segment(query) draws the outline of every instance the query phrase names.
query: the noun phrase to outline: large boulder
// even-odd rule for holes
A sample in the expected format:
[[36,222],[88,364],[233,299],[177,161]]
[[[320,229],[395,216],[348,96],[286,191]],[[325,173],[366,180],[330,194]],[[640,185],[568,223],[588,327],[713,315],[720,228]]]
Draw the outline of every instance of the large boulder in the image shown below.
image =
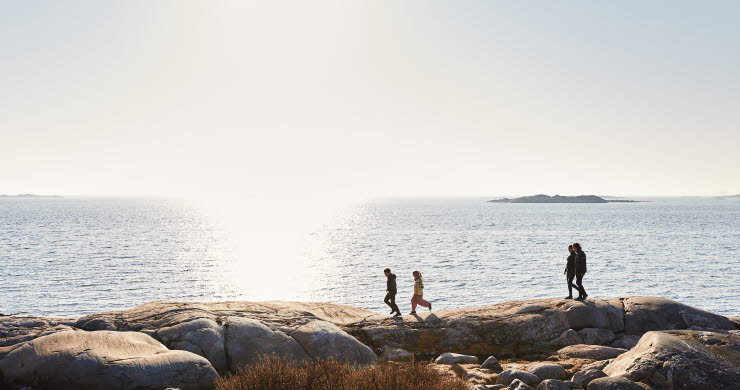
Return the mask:
[[243,366],[255,360],[262,355],[272,354],[298,361],[311,361],[311,359],[299,342],[295,339],[279,331],[273,331],[260,321],[252,319],[235,317],[227,319],[225,330],[225,355],[229,355],[229,368],[231,372],[235,372]]
[[176,323],[171,326],[163,326],[151,335],[172,349],[189,351],[204,357],[220,372],[225,372],[228,367],[223,326],[210,318],[195,318],[189,321],[180,322]]
[[558,350],[558,355],[573,358],[585,359],[602,360],[610,359],[618,356],[628,351],[623,349],[604,346],[590,345],[581,344],[583,345],[572,345]]
[[579,304],[570,305],[565,311],[565,315],[571,328],[575,329],[596,328],[607,329],[615,333],[620,332],[624,330],[624,309],[622,299],[612,299],[608,300],[597,300],[577,301]]
[[740,389],[740,336],[730,333],[722,333],[684,330],[674,331],[650,332],[644,335],[636,346],[610,363],[604,370],[610,376],[621,376],[636,382],[642,382],[659,389],[669,388],[676,389]]
[[376,356],[372,349],[363,344],[353,337],[334,325],[325,321],[316,320],[308,323],[300,327],[291,333],[291,337],[298,341],[309,356],[314,359],[326,359],[331,358],[343,362],[366,364],[375,362]]
[[736,328],[730,319],[674,301],[668,299],[653,297],[631,297],[624,300],[624,306],[625,314],[624,318],[626,334],[641,335],[646,332],[660,330],[674,330],[689,329],[693,327],[698,327],[709,330],[731,330]]
[[175,387],[185,390],[211,389],[219,375],[205,358],[186,351],[172,351],[144,333],[103,331],[93,332],[78,331],[74,332],[62,332],[40,337],[24,343],[0,360],[0,372],[7,386],[18,387],[29,385],[40,388],[57,389],[80,389],[143,390]]

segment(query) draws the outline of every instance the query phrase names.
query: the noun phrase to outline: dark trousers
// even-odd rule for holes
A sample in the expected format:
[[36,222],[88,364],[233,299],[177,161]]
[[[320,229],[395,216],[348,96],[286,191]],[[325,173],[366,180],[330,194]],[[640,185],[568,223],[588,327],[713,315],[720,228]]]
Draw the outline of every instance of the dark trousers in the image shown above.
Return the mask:
[[396,291],[388,291],[385,297],[384,301],[394,312],[399,313],[401,312],[395,302]]
[[569,293],[569,297],[573,297],[572,290],[574,288],[575,288],[579,291],[579,295],[580,295],[580,291],[579,287],[572,283],[574,279],[576,274],[568,272],[567,275],[567,284]]
[[582,297],[586,297],[587,294],[585,288],[583,287],[582,280],[584,275],[582,274],[578,274],[580,275],[576,275],[576,287],[579,291],[579,296]]

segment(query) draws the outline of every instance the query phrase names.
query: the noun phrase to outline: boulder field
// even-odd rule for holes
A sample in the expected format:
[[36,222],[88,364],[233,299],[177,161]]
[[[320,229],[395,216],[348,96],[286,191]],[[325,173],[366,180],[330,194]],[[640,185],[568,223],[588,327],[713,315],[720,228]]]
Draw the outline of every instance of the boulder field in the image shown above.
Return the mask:
[[[77,319],[0,316],[0,388],[19,389],[25,386],[49,389],[159,389],[167,387],[186,389],[210,389],[219,375],[229,375],[261,354],[273,353],[303,362],[329,358],[356,364],[368,364],[380,360],[409,361],[412,354],[425,360],[444,354],[439,366],[451,358],[459,376],[462,369],[477,386],[533,386],[544,380],[546,388],[558,388],[560,380],[571,378],[566,386],[585,387],[597,378],[596,386],[633,382],[644,388],[730,388],[740,381],[740,334],[736,318],[731,319],[666,299],[653,297],[629,297],[604,300],[577,301],[560,299],[544,299],[510,302],[483,307],[442,310],[395,318],[340,304],[271,301],[261,302],[184,303],[160,301],[147,303],[132,309],[97,313]],[[683,387],[679,384],[689,380],[706,381],[717,385]],[[528,365],[504,363],[525,360]]]

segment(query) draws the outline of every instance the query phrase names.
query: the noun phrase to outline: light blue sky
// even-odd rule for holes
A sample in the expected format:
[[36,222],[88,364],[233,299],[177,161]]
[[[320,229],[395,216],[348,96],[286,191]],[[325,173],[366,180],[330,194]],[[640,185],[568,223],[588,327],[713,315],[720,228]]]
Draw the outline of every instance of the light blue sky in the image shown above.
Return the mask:
[[740,2],[637,1],[603,2],[489,1],[245,2],[131,1],[1,1],[0,10],[0,193],[27,192],[90,195],[155,195],[212,198],[229,192],[235,199],[299,193],[308,197],[352,200],[379,196],[522,195],[535,193],[564,194],[705,195],[740,193],[740,24]]

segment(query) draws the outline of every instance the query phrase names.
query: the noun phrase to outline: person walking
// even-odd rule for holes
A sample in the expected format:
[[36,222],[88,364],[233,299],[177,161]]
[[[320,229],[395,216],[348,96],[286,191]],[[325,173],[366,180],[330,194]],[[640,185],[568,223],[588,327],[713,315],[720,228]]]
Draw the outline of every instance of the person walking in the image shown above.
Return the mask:
[[396,313],[394,316],[402,316],[399,309],[395,302],[395,297],[397,293],[396,274],[391,273],[391,269],[387,268],[383,271],[387,279],[387,293],[385,297],[384,301],[392,310],[390,314],[392,315]]
[[411,300],[412,310],[410,314],[415,315],[416,313],[416,306],[419,305],[424,307],[428,307],[431,312],[432,308],[432,304],[429,302],[423,299],[423,291],[424,287],[422,274],[418,271],[413,271],[414,283],[414,294]]
[[575,251],[575,263],[576,283],[579,290],[579,296],[576,300],[585,300],[588,296],[584,287],[583,288],[582,280],[587,270],[586,255],[582,250],[580,243],[574,243],[573,247]]
[[575,261],[576,255],[572,244],[568,246],[569,255],[567,258],[567,263],[564,272],[566,276],[567,283],[569,294],[565,299],[573,299],[572,290],[575,287],[580,293],[580,289],[572,283],[575,276]]

